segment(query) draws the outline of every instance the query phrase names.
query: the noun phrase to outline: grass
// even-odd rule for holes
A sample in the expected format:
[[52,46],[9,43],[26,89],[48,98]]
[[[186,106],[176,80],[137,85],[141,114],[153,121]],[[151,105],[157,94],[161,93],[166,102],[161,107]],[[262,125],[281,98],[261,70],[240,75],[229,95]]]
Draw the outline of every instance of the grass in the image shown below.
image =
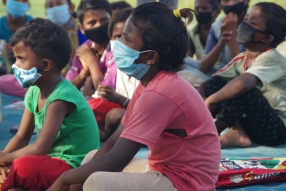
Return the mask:
[[[45,11],[45,5],[44,7],[45,0],[30,0],[30,5],[31,5],[30,9],[28,13],[29,14],[35,17],[42,17],[46,18]],[[181,8],[187,8],[185,7],[193,8],[194,4],[194,0],[178,0],[179,2],[178,7]],[[286,1],[284,0],[265,0],[265,2],[273,2],[278,4],[282,6],[286,9]],[[2,6],[2,3],[0,6],[0,16],[6,14],[5,6]],[[136,0],[126,0],[126,2],[130,3],[134,8],[136,5]],[[253,5],[257,3],[257,2],[261,2],[261,0],[251,0],[251,5]],[[76,6],[79,4],[80,0],[72,0],[72,1]],[[120,0],[110,0],[110,2],[113,2],[118,1]]]

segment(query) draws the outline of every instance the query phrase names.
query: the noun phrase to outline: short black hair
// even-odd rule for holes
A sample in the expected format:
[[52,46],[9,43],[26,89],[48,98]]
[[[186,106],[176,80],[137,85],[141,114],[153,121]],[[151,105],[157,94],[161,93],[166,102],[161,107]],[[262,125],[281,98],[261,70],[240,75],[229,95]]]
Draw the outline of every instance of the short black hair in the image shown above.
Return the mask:
[[109,37],[111,38],[113,32],[114,26],[118,23],[122,22],[126,22],[126,21],[130,15],[131,13],[134,9],[130,7],[129,7],[122,9],[117,12],[113,15],[109,24],[108,33]]
[[121,9],[131,7],[131,5],[124,1],[116,1],[118,2],[114,2],[110,3],[111,7],[112,10],[117,9]]
[[211,6],[213,10],[215,10],[219,8],[220,4],[219,0],[208,0],[208,2]]
[[[158,69],[167,71],[174,72],[181,70],[185,67],[184,58],[186,57],[188,44],[188,35],[186,25],[181,18],[176,17],[171,9],[167,5],[157,2],[149,3],[143,4],[137,7],[131,14],[131,22],[138,28],[141,33],[140,34],[144,44],[140,51],[147,50],[156,50],[159,54],[159,59],[157,63]],[[193,17],[193,10],[187,8],[179,10],[180,14],[183,18],[188,19],[188,24],[192,21]]]
[[111,16],[112,14],[112,10],[110,4],[107,0],[85,0],[80,3],[80,4],[77,11],[77,16],[79,20],[80,23],[83,24],[83,19],[86,12],[89,11],[93,10],[102,9],[109,13]]
[[67,33],[65,29],[59,25],[54,23],[47,19],[40,18],[36,18],[28,22],[28,24],[22,27],[16,31],[10,39],[10,43],[12,47],[16,45],[21,42],[27,47],[29,47],[32,52],[39,58],[44,59],[44,58],[52,60],[60,71],[67,65],[70,59],[71,53],[71,43]]
[[272,43],[271,42],[271,46],[275,48],[283,41],[284,41],[286,34],[286,11],[280,6],[274,3],[266,2],[261,2],[254,5],[260,8],[265,16],[267,17],[266,26],[266,32],[270,33],[269,34],[274,36],[274,39]]

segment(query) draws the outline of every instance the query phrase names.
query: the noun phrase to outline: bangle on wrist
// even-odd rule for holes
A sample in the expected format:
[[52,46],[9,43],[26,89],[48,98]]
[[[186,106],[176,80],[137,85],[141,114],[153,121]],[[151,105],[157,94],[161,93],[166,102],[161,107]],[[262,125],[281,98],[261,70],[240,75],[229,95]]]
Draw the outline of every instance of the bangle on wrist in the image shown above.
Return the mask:
[[130,100],[131,99],[127,98],[123,105],[124,108],[127,108],[128,104]]

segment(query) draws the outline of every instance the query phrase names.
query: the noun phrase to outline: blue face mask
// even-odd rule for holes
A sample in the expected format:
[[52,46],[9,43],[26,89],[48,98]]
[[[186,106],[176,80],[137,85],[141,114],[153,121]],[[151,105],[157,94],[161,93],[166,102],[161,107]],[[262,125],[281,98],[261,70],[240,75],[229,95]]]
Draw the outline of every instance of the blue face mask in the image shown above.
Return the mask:
[[25,16],[25,13],[28,11],[29,7],[28,3],[17,2],[16,0],[7,0],[6,7],[8,12],[12,17],[16,18]]
[[12,66],[12,68],[14,75],[19,83],[23,88],[28,88],[36,82],[41,76],[41,74],[37,73],[38,71],[36,67],[33,67],[33,68],[29,70],[25,70],[16,66],[14,63]]
[[71,17],[71,15],[69,11],[69,8],[67,4],[63,4],[58,6],[46,9],[46,14],[49,20],[60,25],[63,25],[67,23]]
[[132,49],[122,43],[117,39],[116,39],[113,50],[113,55],[115,63],[119,70],[121,71],[130,77],[131,76],[139,80],[145,75],[150,68],[151,66],[143,63],[137,64],[133,62],[139,57],[140,53],[143,53],[151,51],[151,50],[142,51],[142,52]]

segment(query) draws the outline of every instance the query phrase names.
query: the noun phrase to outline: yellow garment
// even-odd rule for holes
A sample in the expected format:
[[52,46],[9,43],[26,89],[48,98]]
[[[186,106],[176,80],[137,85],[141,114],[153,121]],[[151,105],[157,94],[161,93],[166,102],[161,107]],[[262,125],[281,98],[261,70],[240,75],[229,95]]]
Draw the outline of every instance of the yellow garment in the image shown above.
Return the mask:
[[[12,58],[14,57],[13,52],[11,52],[9,51],[13,51],[8,49],[11,49],[7,47],[9,47],[9,44],[4,40],[0,40],[0,63],[1,61],[0,65],[2,64],[6,66],[7,72],[9,74],[11,74],[12,73],[11,66],[12,65],[10,57]],[[10,52],[10,54],[8,53]]]
[[202,57],[204,52],[204,48],[200,40],[200,34],[197,32],[198,30],[199,25],[197,24],[192,27],[191,27],[189,31],[189,35],[195,47],[195,51],[194,54],[199,61]]
[[257,77],[261,81],[257,84],[256,88],[260,89],[263,95],[285,124],[286,124],[286,59],[275,49],[271,49],[260,54],[250,68],[246,69],[247,61],[248,57],[246,52],[242,53],[237,56],[225,67],[215,74],[223,77],[230,80],[244,73],[248,73],[252,74]]

